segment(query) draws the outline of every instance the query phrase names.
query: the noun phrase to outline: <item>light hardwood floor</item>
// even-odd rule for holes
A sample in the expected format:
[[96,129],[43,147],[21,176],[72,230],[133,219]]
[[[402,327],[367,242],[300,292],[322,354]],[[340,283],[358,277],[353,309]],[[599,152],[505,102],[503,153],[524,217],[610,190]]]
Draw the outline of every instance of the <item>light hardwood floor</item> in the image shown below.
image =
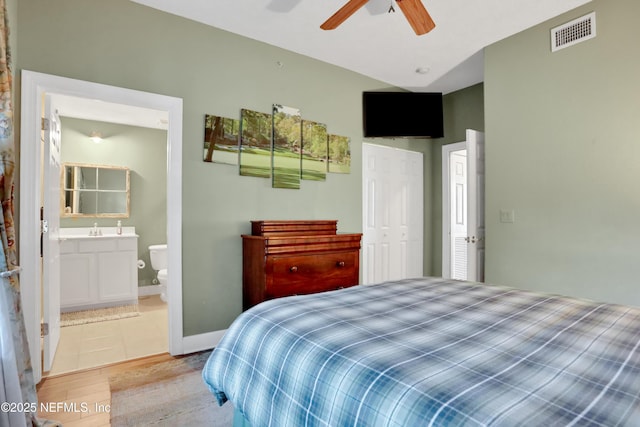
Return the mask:
[[61,337],[52,368],[37,387],[39,408],[39,417],[60,422],[66,427],[81,427],[110,426],[110,411],[111,396],[108,379],[110,375],[121,372],[148,366],[173,359],[167,352],[168,344],[167,307],[158,296],[140,297],[139,304],[141,316],[132,318],[61,328]]
[[37,386],[37,391],[40,407],[46,411],[39,411],[39,417],[60,422],[66,427],[85,427],[110,426],[110,414],[111,394],[109,386],[109,376],[119,373],[146,367],[173,359],[168,353],[161,354],[109,365],[70,373],[47,377]]

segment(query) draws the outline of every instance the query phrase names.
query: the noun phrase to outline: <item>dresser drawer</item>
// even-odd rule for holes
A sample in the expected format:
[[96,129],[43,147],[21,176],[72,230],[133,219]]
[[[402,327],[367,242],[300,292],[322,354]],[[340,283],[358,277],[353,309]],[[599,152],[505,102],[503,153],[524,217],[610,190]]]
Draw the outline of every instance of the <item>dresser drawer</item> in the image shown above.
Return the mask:
[[359,251],[347,251],[343,252],[335,252],[294,256],[272,256],[267,258],[267,270],[269,279],[266,284],[266,297],[271,298],[300,294],[305,294],[319,292],[357,285],[359,278]]

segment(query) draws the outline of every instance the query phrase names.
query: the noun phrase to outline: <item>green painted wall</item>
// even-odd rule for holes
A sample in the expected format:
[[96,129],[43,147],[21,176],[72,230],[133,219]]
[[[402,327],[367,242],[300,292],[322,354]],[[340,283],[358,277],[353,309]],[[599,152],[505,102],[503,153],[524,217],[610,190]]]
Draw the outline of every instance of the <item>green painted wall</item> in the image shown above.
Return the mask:
[[[62,162],[86,163],[98,165],[122,166],[130,168],[130,216],[121,220],[123,226],[135,226],[138,236],[138,258],[146,262],[145,269],[138,269],[138,281],[140,285],[149,285],[155,276],[150,264],[148,245],[166,243],[167,215],[166,209],[167,149],[167,132],[163,130],[101,122],[65,117],[61,117],[61,158]],[[100,227],[115,227],[118,219],[106,218],[62,218],[60,227],[91,227],[95,222]],[[88,137],[92,131],[99,131],[103,136],[103,142],[95,145]]]
[[[346,70],[252,40],[123,0],[100,1],[96,0],[20,0],[18,7],[18,48],[20,52],[18,68],[174,96],[183,99],[183,291],[184,332],[187,336],[226,328],[241,311],[241,233],[249,233],[249,221],[255,219],[337,219],[340,232],[361,232],[361,144],[362,140],[361,91],[387,89],[388,85]],[[241,107],[269,113],[273,103],[299,108],[304,118],[327,123],[329,132],[351,137],[352,167],[349,175],[329,175],[326,182],[303,182],[301,190],[271,189],[270,180],[239,176],[237,167],[202,162],[204,114],[238,117]],[[425,165],[431,164],[431,146],[423,141],[376,141],[425,152]],[[429,268],[431,254],[425,249],[425,263]],[[425,182],[431,186],[426,172]]]
[[[486,280],[491,282],[578,296],[597,300],[640,305],[640,258],[638,247],[640,232],[640,142],[637,125],[640,114],[640,28],[636,22],[640,12],[640,3],[635,0],[595,0],[585,6],[488,47],[485,52],[486,178],[486,223],[487,227]],[[551,28],[591,12],[596,11],[597,37],[554,53],[550,51],[549,32]],[[499,223],[499,209],[514,209],[515,223]]]

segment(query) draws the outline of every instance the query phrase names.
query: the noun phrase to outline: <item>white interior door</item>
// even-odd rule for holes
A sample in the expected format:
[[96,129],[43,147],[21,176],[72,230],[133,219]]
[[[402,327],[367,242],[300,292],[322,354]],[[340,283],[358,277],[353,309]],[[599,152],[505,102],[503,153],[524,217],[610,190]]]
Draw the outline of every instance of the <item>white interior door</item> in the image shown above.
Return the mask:
[[44,182],[48,184],[43,191],[42,261],[43,271],[42,281],[44,334],[43,345],[43,370],[48,372],[51,368],[59,340],[60,334],[60,244],[59,237],[60,215],[60,168],[60,153],[61,141],[60,120],[50,95],[45,95],[45,119],[43,123],[43,138],[44,152],[43,170]]
[[467,276],[468,280],[484,282],[485,225],[484,212],[485,162],[484,151],[484,133],[468,129],[466,132],[468,175],[468,227],[467,225],[469,239],[467,247],[467,255],[468,259]]
[[401,278],[419,277],[423,275],[424,253],[424,226],[423,157],[422,153],[405,150],[397,150],[400,164],[399,169],[400,188],[403,199],[399,206],[401,207],[400,215],[400,240],[406,251],[400,261],[404,269]]
[[468,204],[467,197],[467,149],[452,152],[449,157],[450,177],[450,183],[449,187],[450,193],[450,213],[449,217],[451,232],[451,242],[449,251],[451,259],[451,278],[461,280],[466,280],[468,276],[467,271],[468,262],[467,247],[467,217],[468,213],[467,208]]
[[484,180],[485,176],[484,157],[484,133],[472,130],[466,130],[466,141],[443,146],[442,168],[443,192],[443,224],[442,277],[463,280],[484,281],[485,224],[484,219]]
[[362,282],[366,284],[411,277],[421,276],[423,271],[423,158],[421,153],[370,144],[363,144],[363,267]]

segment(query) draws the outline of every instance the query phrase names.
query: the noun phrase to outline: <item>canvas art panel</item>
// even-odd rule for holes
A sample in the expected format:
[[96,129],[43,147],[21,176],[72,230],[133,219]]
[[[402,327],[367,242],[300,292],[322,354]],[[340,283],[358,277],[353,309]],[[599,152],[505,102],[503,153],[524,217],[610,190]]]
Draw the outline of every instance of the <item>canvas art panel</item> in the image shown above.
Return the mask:
[[328,172],[333,173],[350,173],[351,154],[350,151],[350,138],[344,136],[334,135],[329,135],[328,140],[329,161],[328,162]]
[[301,165],[301,178],[305,180],[313,180],[322,181],[326,180],[328,153],[328,140],[327,125],[312,121],[303,120],[302,125],[302,142]]
[[238,119],[234,119],[207,114],[205,115],[204,144],[204,161],[234,165],[238,165],[239,140],[240,122]]
[[300,183],[302,132],[302,123],[300,110],[278,104],[273,104],[272,118],[273,120],[273,143],[272,148],[273,160],[273,180],[272,184],[274,188],[300,189]]
[[245,109],[241,109],[241,133],[239,159],[240,167],[240,175],[268,178],[271,177],[271,145],[272,123],[270,114]]

